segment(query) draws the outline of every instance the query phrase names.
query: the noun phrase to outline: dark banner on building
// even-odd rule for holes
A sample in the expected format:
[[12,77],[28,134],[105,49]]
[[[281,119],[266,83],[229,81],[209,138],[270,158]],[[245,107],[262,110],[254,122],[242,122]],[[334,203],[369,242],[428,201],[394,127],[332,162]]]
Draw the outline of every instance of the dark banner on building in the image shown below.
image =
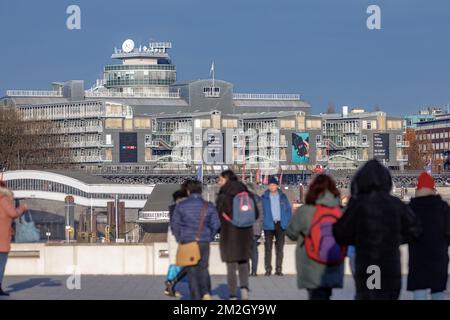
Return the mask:
[[374,133],[373,136],[373,149],[374,159],[380,160],[381,161],[386,160],[384,161],[389,161],[389,134],[385,133]]
[[120,158],[120,162],[123,163],[137,163],[138,161],[137,135],[137,133],[120,133],[119,136]]
[[221,132],[213,132],[211,133],[207,133],[207,163],[210,164],[215,164],[215,163],[219,164],[224,162],[223,141],[223,137]]

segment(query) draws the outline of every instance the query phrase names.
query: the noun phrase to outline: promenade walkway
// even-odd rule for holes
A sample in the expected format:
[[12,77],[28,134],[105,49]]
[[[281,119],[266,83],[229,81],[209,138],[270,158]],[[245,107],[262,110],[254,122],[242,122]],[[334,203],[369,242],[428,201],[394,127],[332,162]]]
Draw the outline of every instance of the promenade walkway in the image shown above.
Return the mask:
[[[66,285],[67,277],[55,276],[29,277],[15,276],[5,278],[4,287],[10,293],[12,297],[2,299],[27,300],[100,300],[158,300],[175,299],[167,297],[163,294],[163,283],[165,278],[160,276],[81,276],[81,290],[69,290]],[[251,291],[250,296],[252,300],[302,300],[307,299],[306,291],[297,289],[295,276],[272,277],[259,276],[250,280]],[[213,299],[226,299],[227,293],[226,278],[222,276],[212,276]],[[354,284],[351,276],[346,276],[344,288],[335,290],[332,299],[347,300],[353,299],[354,291]],[[184,282],[179,285],[180,290],[186,297],[188,294],[188,284]],[[401,299],[412,299],[412,292],[402,291]],[[446,299],[450,301],[450,293],[446,294]]]

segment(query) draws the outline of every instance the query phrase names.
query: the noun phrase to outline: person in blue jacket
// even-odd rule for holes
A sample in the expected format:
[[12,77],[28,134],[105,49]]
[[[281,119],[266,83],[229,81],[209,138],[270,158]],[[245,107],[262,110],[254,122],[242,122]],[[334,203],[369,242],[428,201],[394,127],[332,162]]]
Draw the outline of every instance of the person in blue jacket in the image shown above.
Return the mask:
[[[209,266],[210,244],[214,239],[220,227],[220,220],[215,206],[210,202],[206,202],[202,197],[202,186],[200,182],[191,180],[187,180],[182,187],[187,192],[188,198],[177,204],[174,210],[170,224],[171,229],[178,243],[188,243],[194,241],[198,241],[201,258],[200,262],[194,266],[187,267],[187,273],[189,281],[190,296],[191,300],[211,300],[211,286],[210,275],[208,270]],[[206,205],[206,214],[200,232],[199,239],[196,238],[200,223],[204,205]]]
[[264,215],[263,225],[265,240],[265,262],[266,276],[270,276],[272,272],[272,255],[273,241],[275,237],[276,265],[275,275],[281,276],[283,275],[282,270],[283,254],[285,239],[285,231],[287,228],[292,215],[291,208],[288,198],[279,187],[279,182],[276,176],[272,176],[269,180],[269,187],[262,196],[263,209]]

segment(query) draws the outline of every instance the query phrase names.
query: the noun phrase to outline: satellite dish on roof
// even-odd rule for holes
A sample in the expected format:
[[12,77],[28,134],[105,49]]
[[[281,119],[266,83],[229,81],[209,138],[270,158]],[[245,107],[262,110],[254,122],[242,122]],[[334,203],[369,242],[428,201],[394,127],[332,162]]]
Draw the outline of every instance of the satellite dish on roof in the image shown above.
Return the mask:
[[128,39],[123,43],[122,48],[125,53],[129,53],[133,51],[135,47],[135,44],[133,40],[129,39]]

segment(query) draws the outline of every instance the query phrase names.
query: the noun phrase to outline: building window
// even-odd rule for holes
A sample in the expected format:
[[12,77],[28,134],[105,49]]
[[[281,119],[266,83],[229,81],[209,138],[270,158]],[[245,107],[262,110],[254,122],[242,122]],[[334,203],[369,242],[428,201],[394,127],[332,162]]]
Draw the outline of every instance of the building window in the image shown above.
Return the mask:
[[401,135],[397,135],[396,137],[397,143],[401,143],[402,141],[402,136]]
[[201,143],[201,136],[199,135],[195,135],[194,140],[195,145],[200,145]]
[[317,135],[316,138],[316,144],[320,144],[322,142],[322,138],[321,135]]
[[218,87],[204,87],[203,90],[205,97],[220,97],[220,88]]
[[362,144],[367,144],[367,135],[362,135]]

